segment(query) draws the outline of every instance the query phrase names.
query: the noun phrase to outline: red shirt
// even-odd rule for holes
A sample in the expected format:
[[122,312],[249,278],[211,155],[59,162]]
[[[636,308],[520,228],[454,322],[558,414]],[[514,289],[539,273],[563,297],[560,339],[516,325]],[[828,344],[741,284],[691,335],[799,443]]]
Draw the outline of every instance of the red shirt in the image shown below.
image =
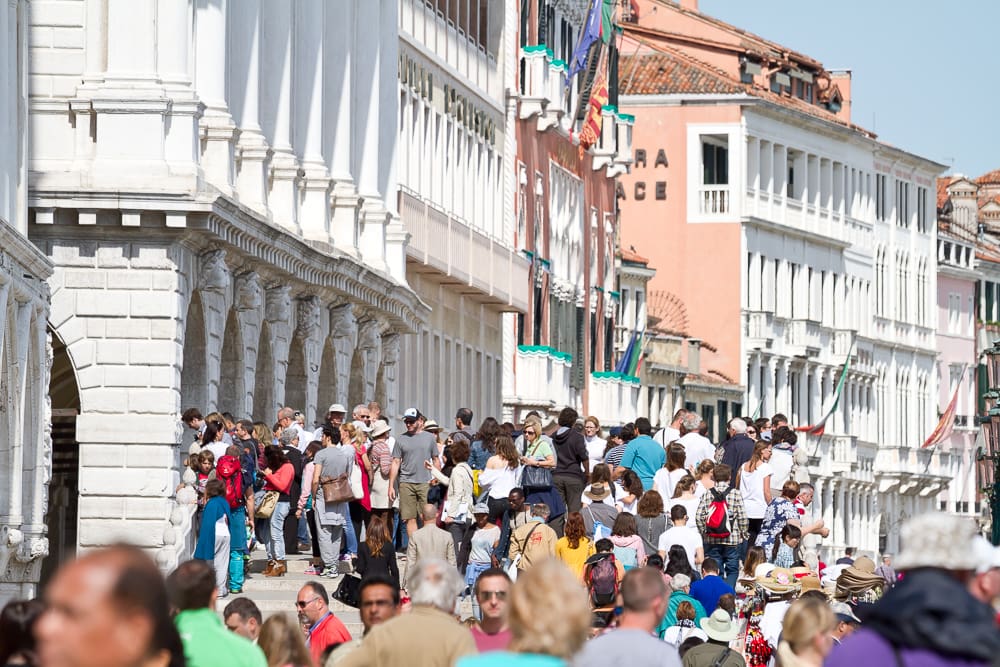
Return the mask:
[[478,653],[484,653],[492,651],[499,651],[506,650],[512,639],[512,634],[511,630],[507,629],[491,635],[486,633],[476,625],[470,628]]
[[314,663],[318,665],[325,649],[330,646],[340,644],[351,640],[351,636],[342,622],[330,612],[318,622],[309,632],[307,640],[308,647]]

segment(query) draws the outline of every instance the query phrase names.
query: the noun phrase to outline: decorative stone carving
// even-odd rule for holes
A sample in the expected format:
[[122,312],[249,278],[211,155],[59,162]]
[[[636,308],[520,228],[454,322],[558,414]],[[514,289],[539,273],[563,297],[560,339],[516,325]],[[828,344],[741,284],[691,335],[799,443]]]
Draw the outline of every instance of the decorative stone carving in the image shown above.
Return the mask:
[[330,324],[332,338],[347,338],[352,339],[356,338],[358,332],[357,321],[354,315],[352,306],[348,304],[331,309],[330,314],[331,326]]
[[291,304],[290,287],[286,286],[276,286],[268,289],[266,295],[265,319],[272,324],[281,322],[285,323],[289,322],[291,315]]
[[361,349],[368,350],[376,349],[379,343],[380,329],[378,322],[374,320],[369,320],[360,324],[359,333],[357,346]]
[[383,349],[382,362],[385,365],[394,365],[398,364],[400,353],[400,345],[399,336],[395,334],[382,336],[382,351]]
[[212,292],[224,292],[230,285],[230,272],[225,262],[225,250],[214,250],[202,255],[202,264],[198,283],[199,289]]
[[297,316],[297,334],[302,337],[308,339],[312,339],[318,336],[320,329],[320,302],[318,297],[314,296],[309,296],[299,300]]
[[48,555],[49,551],[48,547],[49,543],[47,538],[43,536],[32,536],[31,538],[22,541],[19,548],[16,553],[15,558],[22,563],[29,563],[37,559],[41,559]]
[[235,306],[236,310],[241,311],[250,311],[257,310],[261,305],[263,298],[263,289],[259,275],[255,272],[251,271],[242,275],[237,278],[237,284]]

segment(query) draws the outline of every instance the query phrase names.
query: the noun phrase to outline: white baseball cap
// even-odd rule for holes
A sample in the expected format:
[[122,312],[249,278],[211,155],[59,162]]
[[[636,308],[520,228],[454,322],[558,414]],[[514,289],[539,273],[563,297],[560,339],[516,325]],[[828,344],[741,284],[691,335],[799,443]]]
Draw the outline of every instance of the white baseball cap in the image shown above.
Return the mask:
[[343,405],[338,403],[334,403],[328,408],[328,413],[332,412],[337,413],[346,413],[346,409]]
[[403,414],[403,419],[418,419],[420,415],[419,411],[415,408],[412,407],[405,410]]

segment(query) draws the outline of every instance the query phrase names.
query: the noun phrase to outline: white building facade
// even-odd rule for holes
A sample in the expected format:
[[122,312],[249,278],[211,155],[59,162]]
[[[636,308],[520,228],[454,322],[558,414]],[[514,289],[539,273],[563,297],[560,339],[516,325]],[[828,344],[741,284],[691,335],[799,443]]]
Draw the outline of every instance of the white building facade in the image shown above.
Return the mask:
[[[508,99],[514,80],[517,3],[494,0],[398,0],[399,81],[393,92],[399,99],[397,166],[400,220],[409,237],[405,279],[432,313],[416,335],[403,339],[401,403],[416,407],[448,428],[460,406],[472,409],[476,424],[485,416],[500,416],[504,375],[514,372],[504,361],[505,338],[513,338],[502,326],[504,312],[524,312],[528,301],[530,263],[516,252],[513,224],[515,135],[513,102]],[[381,3],[383,13],[394,1]]]
[[49,382],[52,357],[47,330],[50,296],[46,280],[52,273],[52,264],[28,239],[28,160],[28,2],[14,1],[0,5],[0,146],[5,147],[0,153],[0,471],[0,604],[11,598],[32,598],[49,548],[46,527],[48,483],[52,466],[52,444],[50,426]]
[[846,359],[850,361],[840,400],[821,437],[805,437],[818,506],[832,533],[823,546],[832,554],[849,545],[872,553],[898,550],[898,528],[903,519],[936,507],[936,495],[949,484],[948,467],[941,454],[920,447],[937,422],[936,329],[937,229],[933,193],[941,165],[888,146],[852,128],[839,128],[764,105],[744,111],[745,124],[730,136],[732,148],[746,149],[730,182],[747,186],[731,190],[734,213],[744,221],[745,263],[745,311],[748,406],[761,406],[760,415],[786,414],[793,425],[815,424],[828,410]]
[[379,400],[388,416],[397,415],[401,337],[418,329],[429,311],[406,283],[406,233],[399,220],[396,197],[398,20],[396,3],[238,0],[37,0],[26,17],[31,50],[29,236],[56,268],[51,279],[54,367],[61,370],[52,411],[71,416],[53,446],[68,463],[54,472],[63,503],[50,509],[59,522],[51,537],[61,543],[60,555],[125,538],[149,550],[166,570],[191,553],[190,507],[175,503],[182,454],[179,414],[185,407],[227,411],[272,423],[280,406],[291,405],[317,420],[330,404]]

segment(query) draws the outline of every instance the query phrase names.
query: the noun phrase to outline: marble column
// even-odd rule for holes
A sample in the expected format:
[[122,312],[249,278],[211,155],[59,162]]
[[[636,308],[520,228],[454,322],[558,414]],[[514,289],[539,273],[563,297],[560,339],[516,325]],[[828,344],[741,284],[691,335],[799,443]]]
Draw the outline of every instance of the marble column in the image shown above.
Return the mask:
[[202,166],[206,179],[215,187],[225,194],[232,195],[233,145],[236,129],[228,107],[227,71],[228,21],[229,0],[196,0],[196,51],[195,66],[196,88],[205,108],[200,124],[202,143]]
[[[157,4],[156,43],[157,71],[167,95],[171,98],[169,131],[164,135],[164,157],[173,173],[183,173],[194,177],[198,172],[199,150],[199,120],[205,107],[198,99],[192,87],[192,70],[189,55],[191,50],[193,21],[192,8],[186,0],[160,0]],[[89,126],[84,130],[89,134]],[[89,135],[85,139],[89,144]]]
[[790,405],[789,370],[790,362],[787,358],[783,358],[778,361],[776,368],[776,393],[775,410],[762,416],[770,416],[778,412],[782,412],[787,415],[791,412]]
[[303,175],[301,186],[302,192],[299,219],[302,234],[305,238],[328,242],[330,238],[329,221],[329,191],[331,182],[322,153],[323,105],[323,74],[325,42],[324,37],[324,0],[302,0],[297,4],[295,38],[293,49],[295,60],[294,119],[296,152],[301,160]]
[[261,127],[261,79],[262,9],[261,0],[240,0],[233,5],[233,34],[242,36],[234,41],[230,61],[230,79],[234,87],[232,91],[234,113],[238,110],[239,137],[236,146],[236,191],[242,204],[262,214],[267,214],[267,161],[269,148]]
[[762,400],[761,374],[762,358],[761,353],[755,351],[750,354],[750,361],[749,376],[747,380],[748,395],[747,406],[747,411],[756,411]]
[[343,2],[343,11],[325,13],[326,35],[324,50],[324,101],[323,152],[333,180],[331,196],[331,233],[334,245],[339,249],[358,258],[359,218],[361,202],[358,196],[353,173],[354,163],[354,151],[360,150],[352,122],[356,106],[354,76],[356,53],[354,46],[355,2]]
[[763,408],[760,416],[775,414],[775,388],[776,372],[778,361],[776,357],[771,357],[766,361],[766,369],[764,374],[763,393]]
[[263,29],[261,54],[265,60],[262,64],[262,99],[267,106],[263,117],[265,132],[269,137],[272,148],[269,179],[270,185],[268,200],[271,216],[276,223],[294,233],[298,232],[296,189],[299,176],[299,166],[293,151],[291,135],[292,123],[291,109],[292,83],[292,44],[293,8],[297,6],[289,2],[264,2]]

